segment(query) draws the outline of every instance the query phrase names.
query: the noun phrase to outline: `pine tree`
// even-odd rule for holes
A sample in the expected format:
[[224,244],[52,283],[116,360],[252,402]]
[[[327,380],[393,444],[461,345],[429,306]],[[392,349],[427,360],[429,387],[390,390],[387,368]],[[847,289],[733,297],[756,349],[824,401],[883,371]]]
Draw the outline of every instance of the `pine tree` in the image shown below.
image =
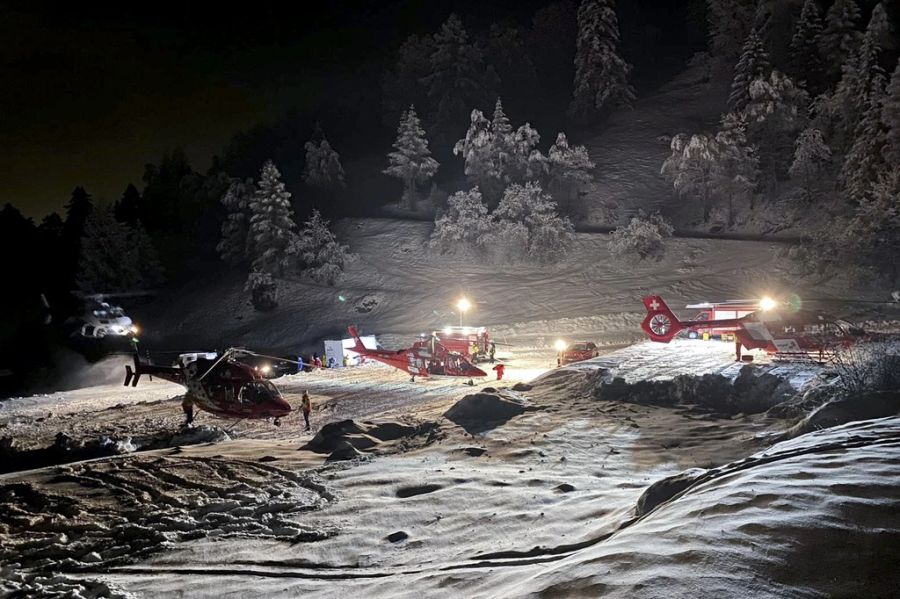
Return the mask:
[[885,168],[882,151],[885,144],[886,133],[882,126],[881,117],[882,106],[885,97],[883,76],[876,75],[872,80],[870,92],[866,95],[863,115],[854,132],[854,141],[845,158],[841,173],[841,179],[848,197],[858,204],[863,200],[876,182],[880,172]]
[[290,202],[291,194],[285,190],[285,185],[280,179],[280,173],[272,161],[267,161],[263,166],[257,188],[249,202],[250,216],[248,235],[248,255],[253,271],[264,272],[279,276],[286,266],[289,258],[287,250],[296,237],[296,227]]
[[113,211],[110,207],[103,207],[94,210],[86,221],[79,260],[78,283],[85,290],[97,293],[135,290],[153,286],[161,282],[161,269],[152,244],[142,228],[133,229],[116,221]]
[[393,146],[396,150],[388,154],[389,165],[382,173],[398,178],[404,182],[404,189],[401,205],[408,209],[413,209],[417,195],[418,186],[426,184],[437,172],[439,164],[431,155],[425,133],[413,106],[409,106],[408,111],[404,112],[397,130],[397,136]]
[[470,40],[460,20],[455,14],[451,14],[433,38],[434,48],[429,60],[430,73],[421,80],[433,105],[432,123],[440,138],[445,139],[468,114],[468,107],[481,104],[488,98],[495,97],[499,81],[493,67],[485,64],[482,50]]
[[826,172],[827,167],[831,160],[831,150],[825,142],[822,132],[814,128],[807,128],[800,134],[795,144],[794,158],[789,170],[790,175],[801,180],[803,196],[807,202],[811,202],[814,191],[819,187],[818,182]]
[[595,116],[606,116],[614,109],[620,107],[631,107],[635,98],[635,90],[628,81],[631,66],[618,55],[619,33],[614,0],[582,0],[578,10],[578,35],[576,44],[574,92],[570,112],[578,118],[589,119]]
[[427,119],[431,114],[431,104],[428,100],[427,90],[421,81],[430,74],[430,58],[435,49],[432,36],[412,34],[406,39],[398,51],[392,68],[386,73],[382,84],[385,125],[392,126],[404,115],[411,104],[418,106],[423,117]]
[[593,170],[596,166],[590,159],[585,146],[570,146],[565,133],[559,132],[555,142],[550,148],[546,160],[546,165],[548,184],[548,189],[561,208],[565,210],[580,209],[576,204],[580,193],[584,187],[593,181]]
[[482,200],[482,196],[478,188],[474,186],[471,190],[457,192],[448,198],[446,212],[437,218],[429,243],[430,247],[436,249],[441,253],[476,252],[483,248],[491,226],[487,207]]
[[885,132],[884,159],[889,164],[900,164],[900,60],[893,73],[885,95],[881,116],[882,126]]
[[349,250],[348,246],[340,244],[336,237],[328,227],[329,223],[322,218],[318,210],[313,210],[311,217],[305,222],[299,234],[291,245],[288,251],[297,258],[296,262],[301,265],[300,274],[308,277],[317,282],[332,286],[343,274],[345,266],[353,257]]
[[761,170],[771,179],[786,178],[793,150],[794,140],[807,123],[807,106],[809,102],[808,96],[802,88],[795,85],[791,79],[775,70],[766,78],[762,77],[752,81],[749,92],[749,100],[745,110],[749,126],[748,131],[750,140],[760,149]]
[[657,213],[648,216],[642,212],[632,218],[627,226],[618,228],[612,233],[608,246],[609,251],[615,256],[635,258],[639,261],[650,259],[660,261],[665,255],[665,239],[672,236],[674,228]]
[[756,149],[748,140],[748,125],[744,115],[731,113],[723,117],[720,129],[715,138],[715,148],[713,156],[714,165],[711,182],[713,195],[719,200],[726,202],[726,220],[729,228],[735,224],[738,205],[747,202],[752,211],[755,197],[754,192],[760,172]]
[[137,224],[140,218],[141,207],[141,197],[139,192],[133,184],[129,183],[126,188],[120,200],[115,203],[114,210],[115,216],[118,221],[133,227]]
[[882,1],[874,7],[865,33],[873,42],[877,46],[882,49],[893,49],[896,45],[896,40],[893,35],[893,27]]
[[514,144],[514,133],[510,122],[503,109],[501,99],[497,98],[494,112],[490,127],[491,148],[492,160],[500,178],[506,181],[513,160]]
[[522,35],[519,29],[494,23],[490,28],[488,39],[487,54],[489,61],[495,68],[500,79],[502,96],[512,100],[521,113],[531,113],[539,100],[538,88],[539,83],[535,67]]
[[827,73],[833,82],[837,79],[841,72],[841,68],[856,51],[863,35],[856,28],[861,16],[859,7],[854,0],[836,0],[827,12],[825,20],[825,28],[821,36],[821,53],[827,68]]
[[789,73],[796,80],[805,82],[805,87],[811,96],[815,96],[825,90],[824,71],[820,50],[822,29],[822,23],[816,0],[805,0],[800,17],[790,43],[790,52]]
[[228,214],[221,227],[221,239],[216,248],[222,260],[228,264],[235,266],[242,264],[247,260],[248,252],[248,246],[249,204],[254,192],[254,184],[251,178],[245,181],[234,180],[220,200],[222,205],[226,208]]
[[752,29],[743,46],[741,56],[736,66],[728,101],[728,105],[731,112],[736,112],[744,109],[750,100],[750,84],[757,78],[767,76],[770,68],[769,60],[761,39],[756,30]]
[[304,182],[311,186],[327,191],[341,190],[346,187],[343,168],[338,154],[322,135],[319,140],[311,140],[305,143],[306,156],[304,169],[302,175]]
[[707,0],[707,9],[710,34],[710,54],[729,66],[734,64],[740,55],[742,41],[747,39],[754,21],[754,15],[756,8],[756,0]]
[[[494,226],[492,230],[505,243],[515,240],[532,260],[543,263],[554,262],[566,254],[571,243],[574,230],[569,219],[558,214],[556,204],[549,194],[543,193],[541,186],[535,182],[529,182],[524,185],[514,184],[507,187],[497,208],[491,216]],[[511,257],[508,252],[503,256],[504,260]]]
[[516,130],[512,137],[511,158],[507,167],[506,178],[507,182],[514,182],[523,183],[530,180],[536,180],[546,173],[547,167],[547,160],[537,148],[540,141],[540,134],[529,123],[525,123]]
[[479,110],[475,109],[471,112],[470,125],[465,138],[458,140],[453,149],[453,154],[464,158],[464,172],[468,181],[479,189],[479,194],[483,191],[490,201],[499,196],[503,189],[502,174],[497,163],[494,148],[494,138],[490,123]]

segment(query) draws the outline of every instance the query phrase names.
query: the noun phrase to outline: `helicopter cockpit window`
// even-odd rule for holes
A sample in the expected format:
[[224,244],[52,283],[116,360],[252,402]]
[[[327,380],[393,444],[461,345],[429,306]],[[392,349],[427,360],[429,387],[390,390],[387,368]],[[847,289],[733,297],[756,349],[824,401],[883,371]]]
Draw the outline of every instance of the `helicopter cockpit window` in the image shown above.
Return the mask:
[[250,381],[241,388],[238,399],[242,403],[250,405],[258,404],[278,396],[278,391],[269,381]]

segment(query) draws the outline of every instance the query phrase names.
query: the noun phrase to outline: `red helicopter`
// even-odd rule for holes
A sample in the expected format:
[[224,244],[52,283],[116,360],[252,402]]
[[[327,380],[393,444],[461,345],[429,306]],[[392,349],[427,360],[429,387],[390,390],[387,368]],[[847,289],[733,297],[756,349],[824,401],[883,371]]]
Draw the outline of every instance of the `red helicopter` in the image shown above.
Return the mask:
[[347,330],[356,343],[352,351],[364,356],[404,371],[411,375],[411,381],[415,382],[415,377],[468,377],[470,380],[475,377],[487,377],[486,373],[472,364],[461,353],[448,350],[435,336],[417,341],[410,348],[397,350],[369,349],[364,346],[355,327],[351,326]]
[[[218,357],[216,353],[181,354],[175,366],[154,365],[150,360],[134,355],[134,369],[127,364],[124,386],[137,386],[141,375],[155,376],[183,386],[187,389],[182,404],[187,424],[193,422],[193,406],[217,416],[241,419],[264,419],[273,418],[276,426],[280,424],[280,419],[290,414],[292,409],[275,386],[264,378],[264,372],[240,361],[241,357],[262,356],[246,350],[231,348]],[[264,356],[276,360],[284,359]]]
[[769,298],[760,300],[758,309],[741,317],[716,320],[696,320],[680,321],[671,311],[660,296],[647,296],[642,299],[648,313],[640,326],[652,341],[667,343],[680,331],[698,326],[733,332],[735,337],[736,361],[742,361],[741,348],[761,349],[782,359],[811,359],[822,362],[833,357],[839,351],[861,341],[868,340],[872,337],[848,322],[836,319],[821,312],[805,310],[793,310]]

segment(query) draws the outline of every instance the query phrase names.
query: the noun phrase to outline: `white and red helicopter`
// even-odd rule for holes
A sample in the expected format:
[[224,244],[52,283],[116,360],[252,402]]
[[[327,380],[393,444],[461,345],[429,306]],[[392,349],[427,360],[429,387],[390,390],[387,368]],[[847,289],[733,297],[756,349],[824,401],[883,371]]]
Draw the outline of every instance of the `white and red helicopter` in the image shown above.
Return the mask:
[[715,320],[679,320],[659,295],[643,297],[643,304],[648,312],[640,326],[652,341],[667,343],[681,331],[697,327],[734,332],[736,360],[741,362],[743,349],[761,349],[782,359],[810,359],[821,362],[833,358],[836,353],[861,341],[875,340],[875,336],[847,322],[818,311],[792,309],[785,303],[766,298],[759,301],[758,309],[740,317]]
[[487,377],[486,373],[471,363],[462,353],[449,350],[434,336],[416,341],[410,348],[394,350],[370,349],[365,347],[355,327],[351,326],[347,330],[356,343],[352,350],[361,355],[386,364],[410,374],[413,382],[417,376],[424,378],[439,377],[465,377],[470,379],[478,377]]
[[283,359],[254,353],[243,349],[231,348],[220,356],[214,352],[205,353],[182,354],[176,364],[171,366],[156,365],[147,359],[134,355],[134,368],[126,364],[125,386],[137,386],[142,375],[154,376],[184,386],[186,390],[182,404],[188,424],[192,423],[194,407],[217,416],[238,419],[273,419],[276,426],[280,424],[280,419],[289,415],[293,409],[270,381],[266,380],[263,371],[239,360],[244,357],[259,356],[277,360]]

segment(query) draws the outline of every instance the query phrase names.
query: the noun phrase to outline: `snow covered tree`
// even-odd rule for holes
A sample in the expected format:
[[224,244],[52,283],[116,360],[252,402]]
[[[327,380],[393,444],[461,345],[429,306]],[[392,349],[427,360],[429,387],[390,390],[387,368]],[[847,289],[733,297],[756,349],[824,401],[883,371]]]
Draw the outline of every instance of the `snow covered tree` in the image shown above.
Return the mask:
[[684,134],[675,135],[671,144],[672,154],[663,164],[661,174],[672,183],[678,196],[684,198],[696,197],[700,200],[704,222],[709,222],[713,207],[721,203],[726,204],[728,226],[733,226],[737,212],[737,203],[749,199],[751,206],[758,173],[758,163],[753,146],[747,142],[745,117],[740,113],[731,113],[724,116],[721,129],[716,136],[696,134],[689,137]]
[[720,130],[715,137],[717,151],[713,182],[715,196],[726,204],[726,220],[729,227],[735,224],[738,204],[748,203],[752,210],[755,196],[754,192],[760,172],[756,149],[748,139],[748,126],[743,114],[732,114],[723,116]]
[[789,66],[788,71],[795,80],[805,82],[806,89],[811,96],[815,96],[825,90],[824,71],[820,48],[821,44],[822,22],[816,0],[805,0],[800,17],[791,40],[789,52]]
[[741,53],[741,44],[747,37],[754,22],[754,16],[756,9],[756,0],[707,0],[707,13],[710,35],[710,54],[729,66],[733,65]]
[[429,245],[441,253],[456,253],[464,250],[475,251],[483,248],[491,226],[487,207],[484,203],[479,189],[475,187],[470,190],[457,192],[448,198],[447,209],[444,214],[438,217],[435,222],[435,227],[431,235]]
[[736,66],[727,105],[732,112],[743,110],[750,99],[750,85],[756,79],[767,76],[770,68],[769,59],[761,39],[756,30],[752,29],[743,46],[740,58]]
[[307,184],[325,191],[333,191],[345,189],[344,171],[338,153],[332,148],[323,135],[318,141],[314,139],[305,143],[306,156],[304,169],[302,175],[303,180]]
[[568,218],[560,216],[550,195],[544,193],[540,185],[534,181],[524,185],[514,184],[507,187],[499,204],[491,217],[495,225],[489,238],[496,250],[503,251],[503,258],[522,257],[521,249],[525,251],[530,259],[543,263],[550,263],[556,261],[567,253],[573,237],[573,227]]
[[464,160],[464,171],[468,181],[479,188],[479,192],[484,192],[489,199],[494,199],[503,191],[502,174],[497,163],[495,152],[494,137],[490,123],[478,109],[471,111],[470,125],[465,138],[458,141],[453,148],[454,155],[462,156]]
[[245,284],[245,291],[251,292],[251,302],[255,309],[259,311],[270,311],[277,307],[277,283],[269,272],[255,270],[251,271]]
[[801,181],[803,196],[807,202],[811,202],[815,190],[820,187],[819,182],[821,178],[825,173],[831,160],[831,151],[825,141],[821,131],[814,128],[807,128],[799,136],[795,144],[794,158],[788,173]]
[[882,151],[886,137],[880,117],[884,98],[883,77],[876,76],[872,82],[873,89],[867,94],[863,115],[855,130],[854,141],[845,158],[841,173],[841,179],[848,196],[857,203],[862,201],[876,181],[880,173],[885,167]]
[[897,42],[893,34],[893,27],[883,2],[879,2],[873,9],[869,22],[866,29],[865,36],[869,37],[875,45],[882,49],[895,49]]
[[511,156],[506,169],[505,178],[506,182],[524,182],[540,178],[546,172],[546,159],[537,148],[540,141],[540,134],[529,123],[525,123],[513,133],[512,138]]
[[848,231],[851,239],[856,242],[862,263],[867,265],[880,274],[886,277],[891,284],[896,284],[900,275],[900,268],[897,258],[900,253],[900,165],[895,163],[880,173],[869,194],[861,199]]
[[856,28],[861,16],[859,7],[854,0],[836,0],[826,13],[824,30],[821,36],[821,53],[827,69],[827,73],[833,81],[837,80],[841,72],[841,67],[857,50],[862,35]]
[[267,161],[263,166],[257,188],[249,202],[250,216],[247,249],[253,271],[266,272],[277,276],[281,274],[289,261],[287,250],[296,237],[296,227],[290,202],[291,193],[286,191],[284,183],[280,179],[280,173],[272,161]]
[[470,107],[482,104],[489,98],[495,97],[499,82],[493,67],[485,64],[482,49],[470,41],[460,19],[452,13],[433,38],[434,49],[429,59],[430,73],[421,80],[428,92],[428,96],[434,107],[431,121],[440,138],[446,139],[464,118]]
[[614,0],[582,0],[578,10],[578,35],[576,42],[574,93],[570,111],[575,117],[588,120],[596,116],[606,116],[617,107],[631,107],[635,98],[635,90],[628,80],[631,67],[618,53],[619,31]]
[[133,229],[116,221],[112,207],[101,207],[94,210],[86,220],[79,259],[78,282],[83,289],[96,293],[137,290],[155,286],[162,281],[162,270],[151,241],[142,228]]
[[413,106],[408,109],[403,115],[397,130],[397,136],[393,146],[395,150],[388,154],[389,165],[382,173],[401,179],[404,184],[404,190],[401,202],[402,206],[408,209],[413,209],[418,193],[418,186],[425,184],[431,179],[438,170],[439,164],[431,155],[425,133]]
[[609,251],[615,256],[627,258],[633,257],[640,261],[651,259],[658,261],[664,257],[665,249],[665,239],[671,236],[675,229],[657,213],[648,216],[642,212],[632,218],[627,226],[618,228],[612,233],[608,246]]
[[550,148],[546,158],[548,190],[562,208],[570,210],[579,210],[578,199],[584,188],[593,181],[593,170],[596,166],[590,159],[585,146],[570,146],[565,133],[559,132],[555,142]]
[[753,81],[750,86],[748,102],[745,109],[748,122],[748,133],[752,142],[759,148],[761,170],[772,179],[785,178],[793,151],[793,143],[799,132],[807,123],[808,94],[800,87],[796,86],[790,78],[773,69],[769,77],[761,77]]
[[247,260],[248,244],[248,228],[249,220],[248,215],[249,203],[254,191],[254,183],[250,178],[245,181],[234,180],[220,201],[228,213],[221,227],[221,238],[216,249],[223,261],[233,266],[242,264]]
[[311,217],[305,222],[299,234],[292,243],[288,251],[297,258],[296,262],[302,265],[301,275],[309,277],[317,282],[332,286],[343,274],[345,266],[353,257],[349,250],[348,246],[340,244],[333,232],[328,227],[329,223],[322,218],[318,210],[313,210]]
[[888,164],[900,164],[900,60],[898,64],[893,73],[884,99],[881,117],[882,123],[885,133],[885,143],[883,152],[885,160]]

